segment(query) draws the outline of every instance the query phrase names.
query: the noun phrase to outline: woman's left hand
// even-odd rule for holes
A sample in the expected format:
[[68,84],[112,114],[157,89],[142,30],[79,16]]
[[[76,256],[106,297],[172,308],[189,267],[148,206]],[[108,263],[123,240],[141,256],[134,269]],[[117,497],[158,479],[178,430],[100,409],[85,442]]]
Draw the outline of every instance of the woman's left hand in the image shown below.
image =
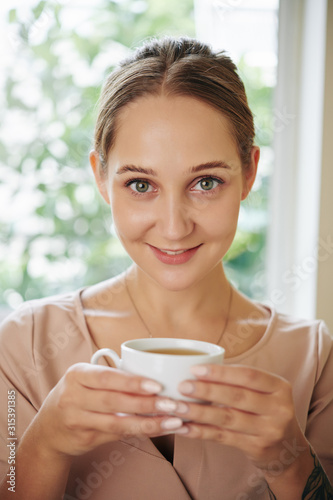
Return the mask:
[[187,403],[179,407],[183,410],[177,415],[185,417],[190,421],[179,432],[186,437],[213,440],[226,445],[233,446],[243,451],[256,467],[268,471],[277,460],[283,467],[288,468],[304,450],[309,454],[309,445],[298,423],[295,413],[291,384],[283,378],[265,371],[241,365],[201,365],[194,368],[193,372],[197,379],[180,383],[179,389],[184,395],[203,400],[210,404]]

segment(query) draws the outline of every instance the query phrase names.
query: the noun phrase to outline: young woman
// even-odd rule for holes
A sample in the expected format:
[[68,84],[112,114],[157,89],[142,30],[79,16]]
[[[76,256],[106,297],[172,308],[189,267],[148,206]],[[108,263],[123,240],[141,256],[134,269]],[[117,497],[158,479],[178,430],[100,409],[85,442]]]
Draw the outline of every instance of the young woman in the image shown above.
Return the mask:
[[[242,83],[231,59],[194,40],[168,38],[147,43],[110,75],[102,91],[91,164],[101,194],[110,206],[118,236],[134,263],[124,274],[74,293],[26,303],[3,324],[1,335],[1,401],[14,411],[1,411],[2,500],[15,497],[26,500],[91,499],[217,500],[333,498],[328,476],[333,480],[333,359],[332,340],[322,321],[306,321],[288,317],[249,299],[233,288],[224,275],[222,260],[234,238],[241,201],[247,197],[255,179],[260,150],[254,144],[253,120]],[[180,392],[202,398],[207,404],[186,403],[159,397],[160,386],[152,379],[130,375],[113,368],[88,364],[93,352],[104,346],[119,351],[122,341],[143,337],[191,338],[219,344],[226,349],[225,364],[196,367],[196,381],[183,381]]]

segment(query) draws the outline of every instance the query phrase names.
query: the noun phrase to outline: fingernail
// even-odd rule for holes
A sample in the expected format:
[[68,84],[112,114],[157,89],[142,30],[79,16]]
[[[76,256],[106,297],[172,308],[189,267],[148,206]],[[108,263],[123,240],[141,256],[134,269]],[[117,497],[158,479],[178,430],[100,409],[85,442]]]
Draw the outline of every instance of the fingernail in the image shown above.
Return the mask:
[[162,421],[161,425],[162,429],[167,430],[174,430],[179,428],[182,427],[183,423],[183,421],[179,418],[173,418],[175,417],[167,419],[163,421]]
[[166,400],[158,400],[155,405],[156,409],[165,412],[173,412],[177,410],[175,409],[178,409],[177,403],[175,401],[164,399]]
[[182,382],[179,386],[179,391],[186,394],[192,394],[190,393],[194,392],[194,386],[191,382],[185,381],[186,382]]
[[208,374],[208,369],[206,366],[202,365],[196,365],[191,367],[191,371],[194,375],[199,376],[204,376]]
[[162,390],[162,386],[158,383],[154,381],[150,380],[143,380],[141,383],[141,388],[145,391],[149,393],[157,393],[161,391]]
[[189,429],[185,426],[183,426],[180,428],[175,430],[174,433],[177,434],[182,434],[184,435],[189,433]]
[[187,404],[183,402],[178,402],[176,409],[176,412],[179,413],[184,414],[188,412],[189,408]]

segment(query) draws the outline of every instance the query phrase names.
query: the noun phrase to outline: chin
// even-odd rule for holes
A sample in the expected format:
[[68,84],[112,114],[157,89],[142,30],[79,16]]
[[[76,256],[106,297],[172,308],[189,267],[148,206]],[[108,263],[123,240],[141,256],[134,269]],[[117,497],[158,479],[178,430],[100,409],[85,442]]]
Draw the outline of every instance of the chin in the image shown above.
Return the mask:
[[194,273],[184,269],[179,269],[180,266],[175,267],[175,268],[168,270],[157,272],[156,273],[144,271],[146,275],[162,288],[167,291],[174,292],[181,292],[191,288],[199,283],[208,273]]

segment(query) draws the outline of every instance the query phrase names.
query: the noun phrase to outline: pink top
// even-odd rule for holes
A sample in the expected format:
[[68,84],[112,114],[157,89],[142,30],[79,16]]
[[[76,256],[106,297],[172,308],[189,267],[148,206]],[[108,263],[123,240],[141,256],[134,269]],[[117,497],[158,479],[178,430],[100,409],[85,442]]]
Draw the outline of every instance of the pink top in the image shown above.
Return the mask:
[[[169,463],[148,438],[132,438],[110,443],[77,458],[71,469],[64,500],[123,500],[175,499],[180,500],[227,500],[268,499],[269,495],[258,471],[241,451],[209,441],[194,440],[175,435],[174,465]],[[0,460],[0,480],[6,474],[9,454],[8,442],[7,405],[8,391],[16,389],[16,436],[20,437],[38,411],[47,395],[70,365],[79,362],[88,362],[96,348],[87,329],[79,292],[73,293],[26,303],[5,320],[0,331],[0,399],[1,403],[0,430],[1,441]],[[225,360],[227,364],[235,363],[253,366],[275,373],[290,381],[293,387],[295,407],[300,425],[317,454],[331,481],[333,480],[333,355],[332,340],[323,322],[294,319],[271,310],[271,317],[267,330],[259,342],[244,354]],[[298,449],[286,446],[289,459],[299,453]]]

